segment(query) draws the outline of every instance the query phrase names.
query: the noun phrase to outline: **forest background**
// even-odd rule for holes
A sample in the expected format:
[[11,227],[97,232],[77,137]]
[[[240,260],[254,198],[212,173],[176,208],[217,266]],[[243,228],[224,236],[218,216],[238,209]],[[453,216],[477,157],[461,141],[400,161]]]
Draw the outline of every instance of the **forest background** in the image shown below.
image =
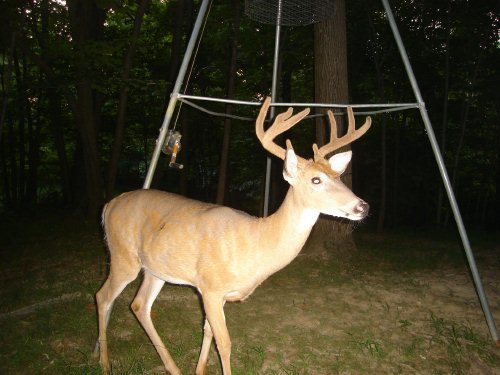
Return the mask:
[[[0,2],[1,107],[0,130],[0,212],[29,214],[59,209],[75,211],[95,220],[103,203],[122,191],[141,188],[200,1],[118,0],[80,1],[29,0]],[[499,35],[499,2],[495,0],[392,0],[391,5],[431,119],[466,226],[491,230],[499,229],[500,152]],[[367,223],[377,227],[447,225],[454,222],[418,109],[373,116],[373,128],[353,146],[353,191],[371,204],[372,212]],[[186,167],[181,171],[168,168],[168,157],[162,157],[152,186],[206,201],[216,201],[257,214],[261,214],[266,153],[254,135],[254,123],[211,116],[183,104],[175,127],[184,135],[178,161]],[[259,24],[245,16],[243,1],[213,1],[186,90],[188,94],[258,101],[270,93],[275,26]],[[346,1],[349,103],[407,103],[415,100],[381,4],[377,2]],[[283,28],[278,101],[287,102],[314,102],[314,25]],[[306,121],[292,130],[290,137],[299,154],[309,158],[315,133],[312,121]],[[274,160],[271,210],[279,205],[286,187],[281,181],[281,161]],[[210,104],[210,109],[255,118],[257,109]],[[223,149],[225,129],[230,128],[229,148]],[[228,159],[224,178],[220,180],[221,162]]]

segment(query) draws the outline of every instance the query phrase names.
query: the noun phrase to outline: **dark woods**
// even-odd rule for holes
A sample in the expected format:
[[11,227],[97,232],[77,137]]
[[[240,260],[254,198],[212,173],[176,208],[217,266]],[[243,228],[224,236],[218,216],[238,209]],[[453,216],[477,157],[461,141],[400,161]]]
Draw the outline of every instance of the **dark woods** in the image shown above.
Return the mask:
[[[1,25],[0,212],[28,212],[49,208],[70,208],[95,219],[103,203],[120,192],[141,187],[198,6],[200,2],[143,0],[132,1],[36,0],[1,3]],[[431,118],[466,224],[490,229],[498,222],[500,175],[500,125],[498,80],[499,44],[498,1],[433,0],[391,1],[392,7]],[[372,130],[354,146],[353,183],[355,193],[370,202],[372,209],[371,223],[380,227],[403,225],[445,225],[454,222],[418,110],[374,116]],[[160,160],[153,186],[204,200],[221,202],[259,215],[261,203],[266,152],[258,145],[252,121],[230,120],[206,114],[183,104],[174,126],[184,135],[178,161],[186,166],[182,171],[169,169],[166,156]],[[196,95],[256,100],[270,93],[275,27],[256,23],[244,16],[244,1],[214,1],[185,91]],[[377,2],[347,1],[347,63],[350,103],[415,102],[382,8]],[[314,25],[283,28],[279,94],[282,101],[309,102],[314,100]],[[293,130],[290,136],[301,154],[307,157],[315,137],[312,119]],[[281,161],[274,160],[272,205],[279,205],[282,196]],[[209,105],[210,110],[255,118],[256,108]]]

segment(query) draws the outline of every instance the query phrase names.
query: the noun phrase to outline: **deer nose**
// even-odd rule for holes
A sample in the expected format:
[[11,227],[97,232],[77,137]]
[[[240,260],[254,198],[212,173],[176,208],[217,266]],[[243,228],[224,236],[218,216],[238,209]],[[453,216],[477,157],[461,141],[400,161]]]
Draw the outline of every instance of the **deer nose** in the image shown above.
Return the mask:
[[368,214],[369,210],[369,204],[366,202],[362,200],[360,200],[360,202],[355,206],[354,211],[357,214],[366,216]]

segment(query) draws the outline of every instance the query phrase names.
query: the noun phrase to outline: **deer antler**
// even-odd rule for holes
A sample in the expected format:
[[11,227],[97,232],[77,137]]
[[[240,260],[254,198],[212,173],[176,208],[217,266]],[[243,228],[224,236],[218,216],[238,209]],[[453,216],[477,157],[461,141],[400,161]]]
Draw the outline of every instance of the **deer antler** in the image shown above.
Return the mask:
[[[307,108],[291,117],[294,108],[289,108],[286,112],[278,114],[275,119],[272,125],[266,130],[264,130],[264,123],[271,102],[271,98],[267,97],[262,106],[256,121],[256,134],[262,145],[269,152],[283,160],[285,160],[286,150],[272,141],[276,138],[276,137],[291,128],[309,114],[310,109]],[[307,163],[306,159],[297,156],[300,164]],[[287,139],[287,147],[291,147],[291,143]]]
[[316,144],[313,145],[316,160],[319,157],[323,158],[332,152],[342,147],[351,143],[366,133],[371,125],[371,117],[367,117],[365,122],[359,129],[355,129],[355,121],[352,107],[348,106],[347,108],[348,120],[348,129],[346,135],[339,138],[337,134],[337,124],[333,114],[330,110],[327,112],[331,129],[329,142],[325,145],[318,149]]

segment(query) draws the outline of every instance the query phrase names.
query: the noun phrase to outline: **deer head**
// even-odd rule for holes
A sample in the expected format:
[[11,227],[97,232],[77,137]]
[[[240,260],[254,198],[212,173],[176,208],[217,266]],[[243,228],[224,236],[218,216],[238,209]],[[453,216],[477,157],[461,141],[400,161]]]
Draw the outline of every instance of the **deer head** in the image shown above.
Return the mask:
[[341,181],[340,177],[347,167],[352,157],[352,151],[339,153],[327,158],[326,156],[336,150],[351,143],[367,132],[371,125],[371,118],[367,117],[366,121],[359,129],[355,129],[354,115],[351,107],[347,107],[348,119],[348,129],[346,134],[339,138],[337,134],[337,125],[332,112],[327,111],[331,129],[329,142],[320,148],[315,144],[313,145],[314,159],[307,160],[295,154],[290,140],[286,139],[286,149],[276,144],[274,138],[289,129],[308,115],[310,110],[308,108],[292,116],[293,109],[289,107],[287,111],[276,116],[274,122],[268,129],[264,131],[264,123],[271,100],[268,96],[264,102],[256,121],[256,134],[262,145],[266,150],[284,161],[283,175],[285,180],[298,192],[297,197],[302,200],[301,204],[308,209],[312,209],[324,214],[358,220],[364,218],[368,213],[369,205],[358,197]]

